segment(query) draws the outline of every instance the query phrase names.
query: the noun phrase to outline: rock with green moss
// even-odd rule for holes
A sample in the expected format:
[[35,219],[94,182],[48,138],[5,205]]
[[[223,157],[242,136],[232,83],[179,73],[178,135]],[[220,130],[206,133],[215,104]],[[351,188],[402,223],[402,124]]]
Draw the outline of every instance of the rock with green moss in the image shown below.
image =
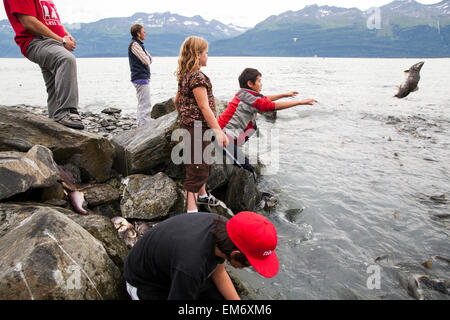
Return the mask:
[[153,176],[148,176],[140,174],[130,176],[122,180],[123,188],[121,207],[122,216],[127,219],[156,220],[164,219],[169,217],[169,213],[174,212],[181,211],[182,204],[183,200],[181,195],[175,182],[163,173],[159,173]]

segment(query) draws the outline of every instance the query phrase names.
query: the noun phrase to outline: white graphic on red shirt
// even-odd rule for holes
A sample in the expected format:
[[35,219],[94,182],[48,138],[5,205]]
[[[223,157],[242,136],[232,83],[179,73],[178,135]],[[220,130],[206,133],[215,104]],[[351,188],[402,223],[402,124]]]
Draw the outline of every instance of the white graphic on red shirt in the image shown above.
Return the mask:
[[43,19],[47,25],[61,25],[60,19],[54,4],[52,0],[39,0],[40,5],[42,9],[42,15]]

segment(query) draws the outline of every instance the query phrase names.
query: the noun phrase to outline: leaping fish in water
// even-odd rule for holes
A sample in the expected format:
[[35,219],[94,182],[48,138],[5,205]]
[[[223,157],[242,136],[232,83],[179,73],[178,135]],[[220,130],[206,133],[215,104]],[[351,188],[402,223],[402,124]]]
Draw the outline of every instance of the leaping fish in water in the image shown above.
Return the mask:
[[411,92],[415,92],[418,91],[418,84],[420,80],[420,72],[424,64],[424,62],[419,62],[411,67],[410,69],[405,71],[406,81],[402,85],[398,87],[399,89],[398,93],[394,96],[398,98],[400,98],[398,99],[404,98],[410,94]]

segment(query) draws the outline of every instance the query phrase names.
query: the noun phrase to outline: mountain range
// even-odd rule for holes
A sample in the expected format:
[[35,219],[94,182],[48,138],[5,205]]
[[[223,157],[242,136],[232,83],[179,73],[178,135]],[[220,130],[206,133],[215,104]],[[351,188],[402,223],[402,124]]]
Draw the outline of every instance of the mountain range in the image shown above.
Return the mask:
[[[177,56],[182,42],[189,35],[203,36],[210,44],[210,56],[310,56],[333,57],[450,57],[450,0],[446,0],[430,5],[424,5],[412,0],[397,0],[384,6],[366,11],[362,11],[356,8],[310,5],[298,11],[288,11],[281,14],[271,16],[250,29],[230,24],[226,25],[216,20],[208,21],[199,16],[186,17],[168,12],[162,13],[137,13],[130,17],[102,19],[96,22],[71,24],[65,26],[77,40],[78,46],[76,52],[76,57],[126,57],[130,39],[129,30],[131,25],[139,23],[145,26],[149,37],[144,43],[153,56]],[[14,34],[8,20],[1,20],[0,25],[0,57],[20,57],[19,49],[13,40]]]
[[362,11],[356,8],[340,8],[336,7],[311,5],[299,11],[289,11],[277,16],[272,16],[257,25],[252,29],[232,39],[220,40],[214,43],[210,54],[222,55],[253,56],[310,56],[333,57],[450,57],[450,0],[431,5],[424,5],[412,0],[398,0],[374,10]]

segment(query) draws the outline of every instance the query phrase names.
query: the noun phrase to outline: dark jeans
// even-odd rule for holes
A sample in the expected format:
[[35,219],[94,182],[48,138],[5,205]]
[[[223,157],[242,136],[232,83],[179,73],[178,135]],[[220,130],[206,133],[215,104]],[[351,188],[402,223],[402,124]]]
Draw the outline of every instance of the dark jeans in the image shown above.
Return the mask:
[[[245,155],[240,147],[232,141],[230,141],[228,145],[223,151],[225,156],[229,158],[230,158],[230,154],[234,157],[233,162],[234,165],[240,167],[253,173],[254,171],[254,167],[250,164],[250,160]],[[226,149],[228,151],[228,155],[225,150]],[[228,159],[226,163],[228,163]]]

